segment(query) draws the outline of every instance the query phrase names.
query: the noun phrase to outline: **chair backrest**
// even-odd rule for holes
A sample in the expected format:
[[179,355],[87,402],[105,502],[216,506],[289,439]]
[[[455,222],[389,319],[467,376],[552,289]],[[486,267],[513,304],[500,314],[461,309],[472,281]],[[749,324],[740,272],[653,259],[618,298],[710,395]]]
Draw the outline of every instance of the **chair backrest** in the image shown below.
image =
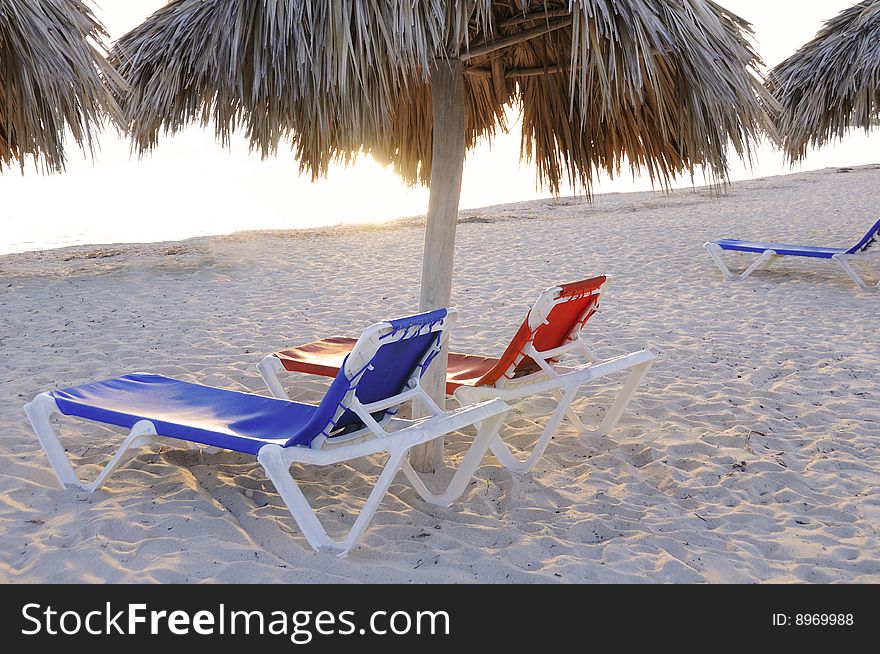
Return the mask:
[[553,350],[573,340],[597,309],[600,297],[608,278],[604,275],[576,282],[549,288],[543,291],[500,358],[498,363],[476,383],[481,386],[496,384],[502,378],[513,379],[537,372],[541,367],[526,353],[530,345],[540,352]]
[[[365,330],[345,360],[330,388],[308,423],[288,440],[285,446],[310,446],[315,441],[342,436],[365,427],[362,421],[350,407],[354,399],[365,405],[388,399],[414,387],[447,339],[449,327],[457,320],[457,310],[449,308],[375,324]],[[378,422],[397,411],[397,405],[375,413],[372,417]]]
[[857,254],[862,253],[870,247],[875,246],[880,238],[880,218],[877,221],[858,243],[847,251],[847,254]]

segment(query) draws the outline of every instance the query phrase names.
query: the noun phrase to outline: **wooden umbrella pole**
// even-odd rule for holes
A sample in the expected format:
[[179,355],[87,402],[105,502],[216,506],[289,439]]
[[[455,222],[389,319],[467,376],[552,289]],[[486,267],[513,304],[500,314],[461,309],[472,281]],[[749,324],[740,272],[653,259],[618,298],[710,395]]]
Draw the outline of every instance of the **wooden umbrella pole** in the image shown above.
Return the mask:
[[[429,205],[427,215],[420,298],[420,310],[431,310],[450,305],[451,299],[454,248],[465,151],[465,121],[464,86],[462,62],[457,59],[439,59],[434,62],[431,79],[432,87],[433,139]],[[442,466],[443,450],[443,439],[437,439],[427,444],[412,449],[409,462],[420,472],[434,472]],[[430,366],[423,379],[423,386],[441,408],[445,407],[445,383],[447,359],[445,350]]]

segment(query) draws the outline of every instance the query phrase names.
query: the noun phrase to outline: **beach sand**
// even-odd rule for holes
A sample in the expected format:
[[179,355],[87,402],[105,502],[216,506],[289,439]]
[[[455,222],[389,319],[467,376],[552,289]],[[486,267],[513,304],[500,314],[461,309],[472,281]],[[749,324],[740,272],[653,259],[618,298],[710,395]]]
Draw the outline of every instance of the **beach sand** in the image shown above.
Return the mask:
[[[880,213],[880,166],[834,169],[736,183],[720,198],[705,189],[683,191],[540,201],[462,212],[455,263],[454,303],[462,311],[452,346],[461,351],[500,353],[541,288],[606,272],[615,283],[584,334],[603,358],[649,347],[659,357],[618,428],[607,437],[581,436],[564,426],[532,474],[510,474],[489,455],[463,497],[450,508],[429,507],[399,476],[362,542],[344,559],[311,551],[254,458],[233,453],[207,454],[167,445],[142,453],[95,494],[60,489],[21,408],[38,392],[135,371],[149,371],[228,388],[266,393],[254,364],[272,350],[329,335],[356,335],[370,323],[416,310],[424,225],[418,218],[372,227],[239,234],[174,243],[83,247],[0,256],[0,581],[97,582],[780,582],[880,581],[880,293],[861,292],[838,267],[822,261],[783,260],[741,284],[726,283],[701,245],[713,237],[740,237],[833,245],[853,243]],[[333,535],[347,529],[377,469],[363,460],[350,467],[293,469]],[[122,440],[120,434],[67,419],[61,433],[83,476],[93,476]],[[516,403],[503,434],[518,448],[533,442],[554,402],[547,397]],[[616,379],[588,388],[574,406],[595,422],[617,391]],[[286,377],[295,400],[319,401],[328,380]],[[457,434],[446,446],[450,462],[460,457],[469,439]]]

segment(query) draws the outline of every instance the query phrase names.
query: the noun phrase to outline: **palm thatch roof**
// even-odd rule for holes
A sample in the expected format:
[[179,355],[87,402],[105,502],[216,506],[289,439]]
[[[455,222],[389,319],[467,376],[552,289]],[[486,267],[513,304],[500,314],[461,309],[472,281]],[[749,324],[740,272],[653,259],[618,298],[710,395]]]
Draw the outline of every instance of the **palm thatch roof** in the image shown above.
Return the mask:
[[782,107],[778,127],[786,154],[793,162],[804,158],[809,147],[820,147],[836,139],[842,139],[848,130],[861,128],[867,131],[880,124],[880,0],[865,0],[845,10],[827,22],[814,39],[772,70],[768,76],[768,84]]
[[23,168],[28,157],[47,172],[64,169],[66,133],[70,134],[78,146],[93,152],[95,132],[105,118],[120,122],[121,114],[114,96],[123,92],[124,82],[105,59],[106,49],[101,50],[106,33],[89,8],[79,0],[4,0],[0,5],[0,171],[16,163]]
[[135,146],[141,153],[155,147],[160,134],[176,132],[191,123],[214,124],[218,138],[226,144],[234,131],[243,131],[254,150],[267,157],[282,144],[292,146],[303,169],[320,176],[334,160],[348,161],[364,152],[392,165],[411,184],[430,180],[432,133],[430,69],[435,58],[461,58],[465,65],[467,146],[504,128],[506,107],[519,108],[523,124],[522,155],[536,163],[540,181],[556,192],[566,177],[589,191],[597,169],[617,175],[623,165],[644,169],[663,184],[674,175],[701,167],[723,178],[727,172],[729,146],[740,156],[750,157],[750,147],[770,125],[766,110],[773,102],[758,71],[760,62],[751,45],[749,24],[709,0],[438,0],[326,2],[322,0],[174,0],[114,44],[110,59],[132,87],[123,107]]

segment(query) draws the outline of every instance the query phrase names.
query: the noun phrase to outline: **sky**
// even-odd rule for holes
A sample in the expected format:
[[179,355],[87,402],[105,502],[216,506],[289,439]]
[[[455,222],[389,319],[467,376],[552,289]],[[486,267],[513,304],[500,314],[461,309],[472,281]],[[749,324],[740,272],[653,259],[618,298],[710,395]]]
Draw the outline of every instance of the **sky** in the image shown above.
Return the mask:
[[[249,229],[293,228],[356,222],[377,222],[426,212],[428,190],[406,187],[393,172],[364,157],[353,168],[332,167],[327,178],[314,183],[306,176],[298,175],[298,162],[283,147],[277,157],[262,161],[238,138],[226,149],[215,142],[211,129],[191,128],[180,134],[162,139],[158,148],[142,160],[130,155],[128,142],[108,131],[102,136],[100,151],[94,162],[71,148],[67,173],[45,176],[29,167],[22,176],[11,170],[0,177],[0,253],[72,244],[170,240]],[[856,0],[715,0],[754,24],[758,50],[769,67],[784,59],[813,36],[823,23]],[[519,162],[519,132],[516,124],[510,133],[478,146],[466,159],[461,204],[463,209],[551,196],[536,186],[534,168]],[[876,163],[880,158],[880,134],[853,133],[843,142],[810,154],[795,171]],[[96,13],[116,39],[166,3],[162,0],[98,0]],[[736,163],[731,172],[732,181],[792,172],[784,164],[782,155],[768,145],[761,148],[754,168]],[[597,193],[651,190],[650,180],[626,176],[613,180],[602,177],[593,190]],[[690,179],[679,179],[674,187],[690,187]]]

